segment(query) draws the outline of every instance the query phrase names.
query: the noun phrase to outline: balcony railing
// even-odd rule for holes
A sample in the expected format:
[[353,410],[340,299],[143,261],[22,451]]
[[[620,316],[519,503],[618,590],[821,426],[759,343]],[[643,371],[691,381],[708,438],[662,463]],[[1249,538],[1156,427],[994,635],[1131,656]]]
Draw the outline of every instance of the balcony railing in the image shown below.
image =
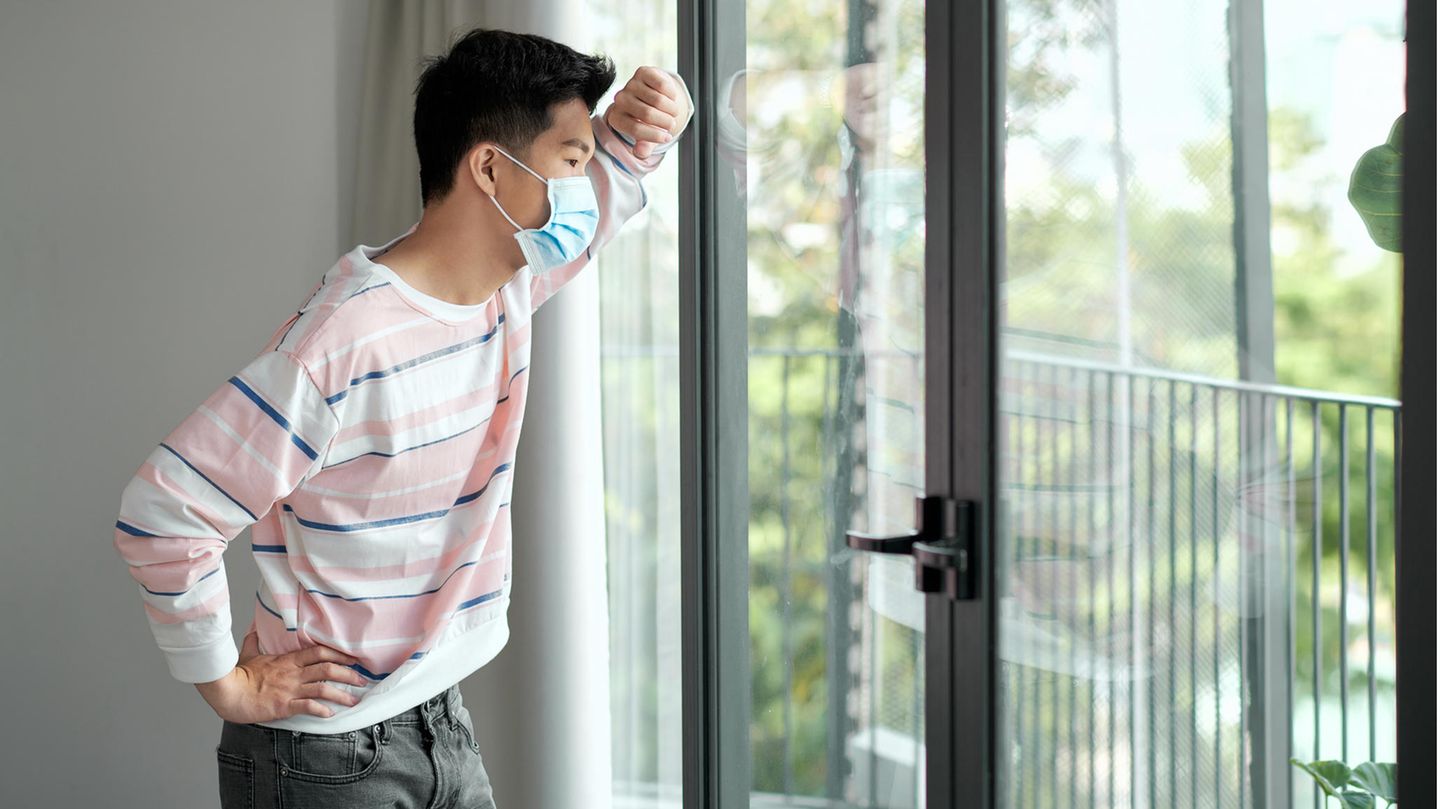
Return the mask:
[[1014,352],[1007,358],[1003,414],[1004,547],[1008,550],[1000,629],[1006,746],[1014,765],[1004,798],[1012,806],[1318,806],[1322,796],[1288,758],[1393,759],[1393,580],[1397,477],[1393,450],[1400,410],[1395,400],[1245,383]]
[[[1321,797],[1288,758],[1393,759],[1393,559],[1399,482],[1393,454],[1400,409],[1395,400],[1232,381],[1012,351],[1006,354],[1000,393],[1000,615],[1000,804],[1017,807],[1318,806]],[[874,557],[846,550],[843,535],[858,507],[839,468],[862,474],[871,460],[854,438],[857,401],[845,399],[845,384],[853,388],[856,354],[828,350],[751,349],[751,761],[755,805],[900,807],[920,805],[922,640],[877,602]],[[606,361],[673,359],[673,353],[605,348]],[[673,784],[644,796],[632,780],[623,790],[644,805],[662,805]],[[919,366],[920,357],[898,353],[863,358],[872,371],[882,360]]]

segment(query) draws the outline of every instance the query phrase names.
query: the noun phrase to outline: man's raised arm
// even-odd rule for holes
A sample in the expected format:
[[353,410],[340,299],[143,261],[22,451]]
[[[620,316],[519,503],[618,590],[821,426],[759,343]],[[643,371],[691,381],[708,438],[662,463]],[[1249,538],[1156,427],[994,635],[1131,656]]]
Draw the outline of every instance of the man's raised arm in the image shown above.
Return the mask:
[[655,67],[641,67],[616,95],[613,103],[590,117],[596,144],[596,153],[586,165],[586,172],[593,183],[600,210],[596,233],[584,255],[566,264],[530,278],[532,312],[587,266],[594,254],[617,233],[622,224],[643,209],[648,201],[642,182],[644,177],[659,167],[665,154],[676,144],[693,116],[694,106],[687,86],[677,73]]

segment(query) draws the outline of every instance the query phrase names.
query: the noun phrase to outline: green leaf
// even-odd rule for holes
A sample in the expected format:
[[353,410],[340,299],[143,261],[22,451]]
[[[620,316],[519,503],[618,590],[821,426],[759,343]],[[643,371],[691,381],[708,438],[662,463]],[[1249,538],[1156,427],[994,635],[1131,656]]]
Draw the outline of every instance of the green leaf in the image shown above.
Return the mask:
[[1356,791],[1346,791],[1338,794],[1344,809],[1374,809],[1374,801],[1373,796],[1368,793]]
[[1397,765],[1392,763],[1366,762],[1357,766],[1350,776],[1349,783],[1366,790],[1372,794],[1390,803],[1398,801],[1397,788]]
[[1317,783],[1327,795],[1343,800],[1342,787],[1349,782],[1351,772],[1348,766],[1339,761],[1329,760],[1316,761],[1307,764],[1295,758],[1290,758],[1291,763],[1310,774]]
[[1360,216],[1375,244],[1385,250],[1400,252],[1402,248],[1401,235],[1403,130],[1405,113],[1401,113],[1393,125],[1386,143],[1368,150],[1358,160],[1352,172],[1347,194],[1349,200]]

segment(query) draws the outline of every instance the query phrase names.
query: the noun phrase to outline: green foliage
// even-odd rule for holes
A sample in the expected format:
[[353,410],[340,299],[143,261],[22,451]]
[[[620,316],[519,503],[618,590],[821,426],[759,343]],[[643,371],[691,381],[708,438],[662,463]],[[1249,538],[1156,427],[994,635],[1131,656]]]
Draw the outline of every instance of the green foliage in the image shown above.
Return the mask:
[[1337,800],[1347,809],[1369,809],[1374,806],[1375,797],[1384,800],[1390,805],[1397,804],[1397,764],[1367,762],[1352,769],[1340,761],[1324,760],[1307,763],[1292,757],[1289,762],[1310,775],[1325,794]]
[[1401,113],[1394,122],[1385,144],[1367,150],[1357,162],[1350,179],[1348,198],[1364,222],[1372,239],[1379,247],[1394,252],[1401,252],[1401,230],[1403,130],[1405,114]]
[[1351,783],[1392,804],[1398,801],[1398,788],[1397,767],[1396,763],[1387,763],[1365,762],[1356,767],[1351,775]]

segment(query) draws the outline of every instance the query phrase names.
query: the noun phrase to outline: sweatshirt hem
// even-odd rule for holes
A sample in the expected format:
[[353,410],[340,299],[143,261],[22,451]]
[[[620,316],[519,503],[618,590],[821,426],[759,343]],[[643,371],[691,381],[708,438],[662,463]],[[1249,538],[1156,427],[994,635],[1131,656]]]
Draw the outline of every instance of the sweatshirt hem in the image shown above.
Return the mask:
[[405,711],[444,691],[493,659],[509,640],[508,614],[509,596],[496,606],[496,616],[458,635],[445,637],[440,646],[413,663],[413,668],[402,667],[389,675],[404,677],[394,688],[377,693],[364,695],[356,706],[345,706],[323,699],[318,701],[337,713],[330,717],[302,714],[253,724],[262,727],[319,734],[343,733],[379,723]]

